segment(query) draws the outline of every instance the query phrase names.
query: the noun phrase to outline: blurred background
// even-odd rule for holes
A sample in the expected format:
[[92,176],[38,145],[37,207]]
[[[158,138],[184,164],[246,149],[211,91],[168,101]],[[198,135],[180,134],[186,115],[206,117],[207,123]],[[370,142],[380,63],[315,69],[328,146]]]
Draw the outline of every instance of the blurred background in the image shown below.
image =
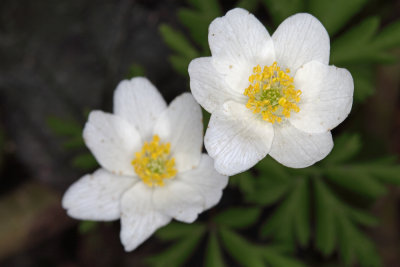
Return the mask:
[[[145,0],[94,1],[82,0],[0,0],[0,266],[284,266],[400,266],[400,170],[398,157],[400,153],[400,1],[356,0],[250,0],[246,1],[210,0],[169,0],[165,1]],[[174,223],[162,229],[134,252],[125,253],[119,239],[119,222],[103,223],[77,221],[68,217],[61,206],[61,198],[66,189],[81,176],[96,169],[97,164],[84,145],[81,135],[88,111],[96,109],[112,112],[112,93],[120,80],[145,75],[154,83],[168,103],[178,95],[189,90],[187,66],[192,58],[209,55],[207,33],[209,22],[236,6],[242,6],[252,12],[272,33],[284,18],[298,12],[309,12],[321,20],[331,36],[331,64],[349,69],[355,81],[355,100],[352,112],[347,120],[333,131],[335,147],[331,155],[320,163],[303,171],[284,168],[268,157],[250,171],[232,178],[219,205],[201,215],[199,221],[191,225]],[[206,125],[208,115],[204,113]]]

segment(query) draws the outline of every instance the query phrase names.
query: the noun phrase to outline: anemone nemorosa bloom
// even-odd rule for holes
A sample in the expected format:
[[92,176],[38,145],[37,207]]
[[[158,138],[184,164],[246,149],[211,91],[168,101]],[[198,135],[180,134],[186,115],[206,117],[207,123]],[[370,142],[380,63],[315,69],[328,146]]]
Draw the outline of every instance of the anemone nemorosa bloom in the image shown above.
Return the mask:
[[156,88],[146,78],[135,78],[129,81],[121,81],[114,94],[114,115],[100,111],[91,111],[83,132],[84,141],[101,166],[96,172],[84,176],[70,187],[63,197],[62,204],[70,216],[79,219],[108,221],[121,219],[120,237],[126,251],[131,251],[143,242],[158,228],[169,223],[172,218],[184,222],[191,223],[197,218],[198,214],[219,202],[223,189],[227,183],[228,177],[220,174],[213,168],[213,160],[207,155],[202,153],[203,131],[201,109],[190,94],[186,93],[178,97],[168,106]]
[[189,65],[190,85],[194,97],[206,110],[212,114],[205,137],[205,146],[209,154],[215,161],[215,169],[222,174],[232,175],[249,169],[268,154],[283,165],[295,168],[303,168],[311,165],[327,156],[333,147],[332,135],[330,131],[344,120],[351,110],[354,86],[351,74],[346,70],[329,65],[330,43],[328,33],[320,22],[310,14],[296,14],[284,20],[271,37],[266,29],[254,16],[244,9],[237,8],[228,12],[225,16],[216,19],[210,24],[208,39],[212,56],[194,59]]

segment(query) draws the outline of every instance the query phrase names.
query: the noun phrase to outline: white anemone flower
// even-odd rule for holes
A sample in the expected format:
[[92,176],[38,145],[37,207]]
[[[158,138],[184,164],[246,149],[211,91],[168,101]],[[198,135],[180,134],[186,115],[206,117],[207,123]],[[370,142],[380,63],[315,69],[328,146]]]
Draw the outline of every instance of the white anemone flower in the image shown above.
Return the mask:
[[224,16],[216,19],[210,24],[208,39],[212,56],[194,59],[189,65],[190,85],[194,97],[206,110],[212,114],[205,137],[205,146],[209,154],[215,161],[215,169],[223,174],[232,175],[249,169],[268,154],[283,165],[295,168],[303,168],[311,165],[327,156],[333,147],[333,142],[330,130],[342,122],[348,115],[351,109],[354,89],[352,76],[347,70],[329,65],[330,43],[328,33],[320,22],[310,14],[296,14],[283,21],[271,37],[266,29],[254,16],[244,9],[237,8],[230,11]]
[[190,223],[197,219],[198,214],[218,203],[222,195],[222,190],[227,184],[228,177],[220,174],[213,168],[213,159],[202,153],[203,131],[201,109],[190,94],[186,93],[174,99],[168,107],[159,92],[147,79],[139,77],[131,80],[121,81],[114,94],[114,115],[100,111],[91,111],[83,132],[84,141],[102,167],[96,171],[84,176],[70,187],[63,197],[62,204],[70,216],[77,219],[103,221],[121,220],[121,228],[120,237],[126,251],[131,251],[152,235],[154,231],[170,222],[172,218],[183,222]]

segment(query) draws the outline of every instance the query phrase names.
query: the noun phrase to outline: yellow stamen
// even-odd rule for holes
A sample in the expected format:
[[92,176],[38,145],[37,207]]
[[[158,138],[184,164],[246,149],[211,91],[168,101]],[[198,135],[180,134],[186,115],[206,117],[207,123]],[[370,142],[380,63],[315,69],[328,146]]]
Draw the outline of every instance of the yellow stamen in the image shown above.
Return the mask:
[[175,159],[170,157],[170,143],[160,143],[160,139],[158,135],[154,135],[151,142],[145,142],[143,146],[141,151],[135,153],[135,157],[131,163],[133,166],[135,171],[145,184],[151,187],[154,186],[164,186],[164,179],[171,179],[176,175],[177,171],[175,168]]
[[291,73],[289,68],[284,71],[280,69],[280,68],[275,61],[271,66],[264,66],[262,69],[260,65],[258,65],[253,68],[253,74],[250,75],[249,80],[250,84],[249,87],[244,90],[244,95],[248,96],[248,100],[246,107],[253,111],[253,113],[260,113],[263,120],[273,123],[277,122],[281,123],[283,118],[290,118],[291,111],[298,112],[300,110],[297,105],[300,101],[301,90],[295,90],[293,78],[287,73]]

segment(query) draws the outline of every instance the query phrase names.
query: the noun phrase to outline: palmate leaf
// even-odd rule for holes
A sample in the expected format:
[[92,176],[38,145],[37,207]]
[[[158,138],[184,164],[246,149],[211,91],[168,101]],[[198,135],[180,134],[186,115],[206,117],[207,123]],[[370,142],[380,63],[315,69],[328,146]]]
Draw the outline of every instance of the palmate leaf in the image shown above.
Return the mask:
[[173,243],[165,250],[155,255],[149,257],[145,259],[146,263],[150,266],[156,267],[173,266],[182,266],[193,253],[195,249],[198,245],[202,238],[205,232],[205,227],[201,224],[186,224],[173,222],[166,226],[160,229],[156,232],[156,236],[161,239],[167,241],[173,241]]
[[196,43],[202,48],[204,54],[208,52],[208,27],[212,20],[222,15],[221,7],[218,0],[191,0],[190,2],[194,8],[182,8],[178,10],[178,17],[181,23],[188,28],[191,36]]
[[354,102],[360,103],[362,102],[374,94],[375,90],[374,86],[375,82],[375,78],[374,69],[372,64],[352,64],[350,65],[346,65],[346,67],[352,75],[354,82]]
[[160,239],[167,242],[172,242],[170,247],[156,255],[145,259],[152,266],[183,266],[200,242],[200,241],[208,229],[209,235],[205,250],[205,255],[204,266],[209,267],[222,267],[226,266],[221,246],[242,266],[274,266],[279,267],[283,265],[297,267],[304,266],[290,256],[291,250],[286,246],[276,246],[254,245],[235,232],[237,230],[247,228],[257,223],[260,213],[260,208],[252,207],[233,207],[222,212],[213,217],[211,223],[200,223],[188,224],[173,222],[157,231],[155,235]]
[[369,1],[367,0],[310,0],[309,3],[309,12],[314,15],[320,20],[331,36],[335,34],[339,30],[356,14],[360,11],[363,6]]
[[[351,161],[360,151],[362,147],[361,138],[355,134],[344,134],[335,139],[335,147],[331,153],[326,159],[312,167],[297,170],[283,167],[281,165],[275,166],[269,158],[265,159],[256,167],[262,177],[254,178],[253,191],[250,195],[259,197],[249,197],[250,203],[261,204],[270,203],[260,196],[271,193],[270,188],[258,185],[264,183],[276,184],[276,180],[282,179],[282,187],[286,188],[279,198],[274,198],[279,203],[260,229],[262,237],[268,237],[283,242],[289,246],[297,243],[305,248],[309,244],[311,236],[316,236],[311,241],[315,243],[315,248],[325,255],[331,255],[335,252],[339,252],[342,262],[347,265],[357,262],[361,266],[380,266],[380,260],[373,243],[358,227],[363,226],[376,226],[377,220],[365,208],[377,198],[386,192],[386,183],[400,184],[400,167],[397,163],[396,158],[390,157],[367,162],[352,163]],[[366,205],[358,208],[349,200],[342,200],[343,189],[355,193],[357,200],[364,199]],[[315,235],[310,232],[314,223],[310,217],[311,212],[316,214],[315,224],[316,226]],[[270,180],[273,182],[258,182],[264,180]],[[309,197],[314,194],[312,203]],[[349,241],[351,245],[343,244]]]
[[[254,167],[260,173],[260,177],[251,177],[252,187],[252,191],[249,195],[246,191],[244,197],[247,202],[251,203],[255,203],[263,206],[274,203],[283,197],[283,196],[290,188],[293,180],[290,174],[286,172],[284,167],[280,164],[270,158],[266,158]],[[268,177],[268,179],[264,179],[263,177]],[[248,177],[244,177],[243,180]]]
[[294,239],[298,239],[300,246],[305,246],[308,244],[310,237],[310,216],[309,205],[310,207],[309,198],[309,187],[306,179],[302,178],[293,181],[292,188],[287,197],[276,209],[276,211],[268,218],[261,228],[261,235],[264,237],[273,236],[280,241],[283,241],[287,243],[293,243]]
[[278,1],[272,0],[262,0],[267,11],[269,13],[273,20],[276,26],[278,25],[285,19],[293,14],[301,12],[305,10],[305,1],[303,0],[282,0]]
[[333,253],[335,246],[337,246],[343,260],[347,265],[352,265],[355,261],[359,261],[362,266],[381,266],[380,260],[376,250],[372,242],[363,234],[357,228],[355,223],[372,225],[376,224],[376,219],[368,214],[356,209],[352,208],[344,204],[320,181],[316,178],[315,183],[315,194],[317,206],[316,213],[316,245],[319,250],[326,255]]
[[85,153],[79,154],[72,159],[71,162],[71,166],[72,166],[78,169],[85,170],[89,170],[93,169],[98,166],[98,164],[96,160],[92,154],[88,152],[89,153]]
[[[82,135],[83,129],[81,125],[75,120],[67,119],[63,119],[55,117],[49,117],[47,120],[47,124],[54,134],[62,138],[63,138],[62,145],[65,149],[73,151],[79,151],[86,147]],[[83,170],[92,170],[99,165],[91,153],[87,152],[80,152],[70,160],[70,165],[75,168]]]
[[47,124],[54,133],[60,136],[65,137],[72,137],[81,136],[82,134],[82,128],[78,122],[74,120],[70,119],[63,119],[56,117],[52,116],[47,118]]
[[288,255],[282,250],[277,249],[273,247],[264,246],[252,244],[245,239],[244,238],[228,228],[221,227],[219,231],[221,237],[222,243],[225,249],[231,257],[237,261],[241,266],[248,267],[279,267],[283,266],[288,267],[304,267],[304,265],[299,262]]
[[346,32],[332,43],[331,52],[331,62],[336,65],[341,65],[351,63],[359,63],[374,62],[383,63],[392,62],[396,59],[394,56],[387,52],[387,50],[400,45],[400,21],[397,21],[386,27],[380,32],[378,34],[379,22],[379,18],[375,17],[371,17],[366,19]]
[[252,13],[255,12],[259,2],[259,0],[239,0],[236,5],[238,7],[243,8],[247,10]]
[[261,209],[257,207],[235,207],[224,211],[215,216],[214,221],[219,224],[235,229],[240,229],[248,227],[252,225],[257,222],[261,212]]
[[166,241],[170,241],[180,239],[185,237],[191,235],[192,232],[198,232],[200,233],[205,231],[205,229],[204,225],[197,223],[187,224],[175,222],[171,222],[171,223],[164,227],[158,230],[155,234],[160,240]]
[[156,267],[173,266],[178,266],[176,267],[182,266],[185,262],[191,255],[195,249],[201,239],[203,233],[197,233],[195,232],[190,235],[186,236],[180,240],[176,241],[165,250],[162,252],[150,257],[146,259],[146,263],[150,266]]
[[206,250],[205,262],[204,266],[207,267],[223,267],[225,266],[221,250],[220,245],[215,232],[211,232],[209,236],[209,238]]

